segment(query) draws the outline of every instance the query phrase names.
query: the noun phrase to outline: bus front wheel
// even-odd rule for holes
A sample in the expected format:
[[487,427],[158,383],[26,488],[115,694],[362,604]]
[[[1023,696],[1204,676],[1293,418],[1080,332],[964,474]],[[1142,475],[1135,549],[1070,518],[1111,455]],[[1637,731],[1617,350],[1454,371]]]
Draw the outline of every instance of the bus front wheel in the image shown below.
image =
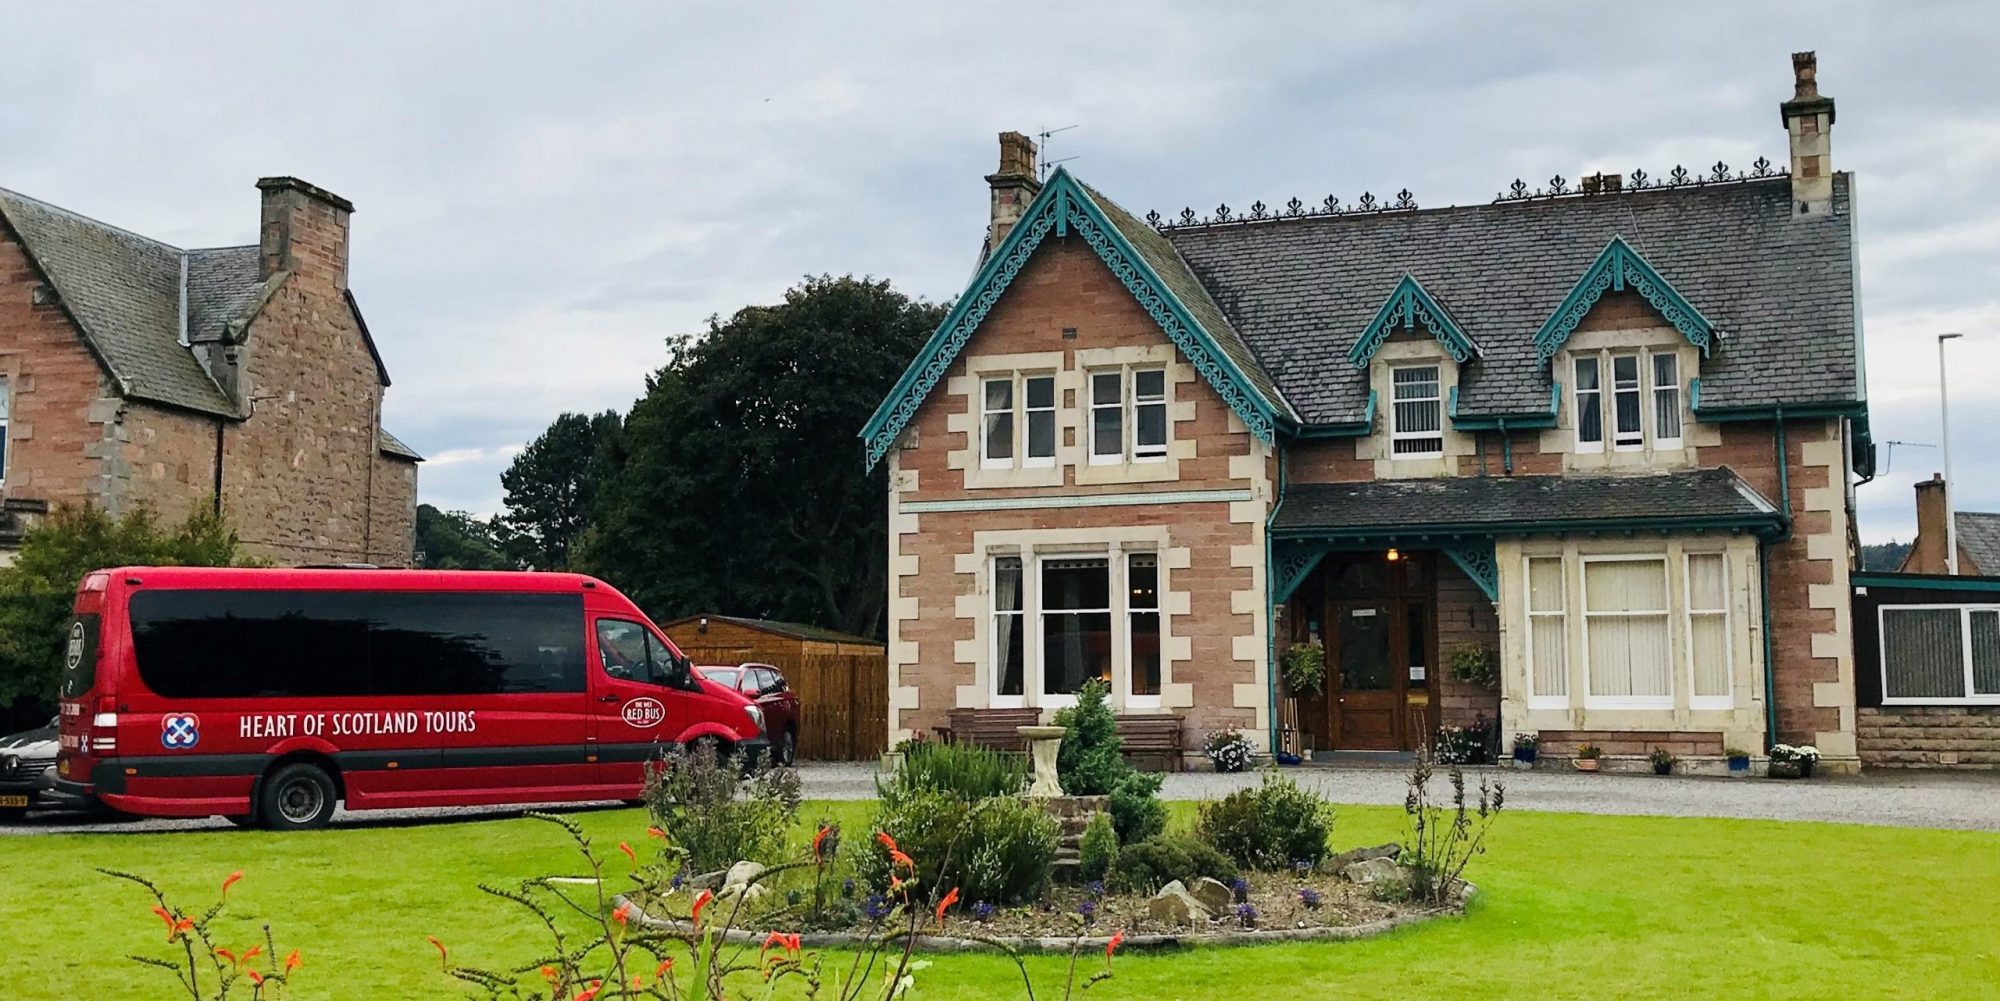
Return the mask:
[[322,827],[330,820],[337,801],[337,791],[333,780],[323,769],[311,764],[300,762],[286,765],[270,773],[265,779],[258,797],[263,824],[273,830],[307,830]]

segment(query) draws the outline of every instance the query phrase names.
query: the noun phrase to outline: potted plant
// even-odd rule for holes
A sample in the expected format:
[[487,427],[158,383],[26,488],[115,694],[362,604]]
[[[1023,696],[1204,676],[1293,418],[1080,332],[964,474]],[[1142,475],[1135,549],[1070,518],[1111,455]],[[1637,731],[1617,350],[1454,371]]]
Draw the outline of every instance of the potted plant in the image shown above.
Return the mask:
[[1651,753],[1650,758],[1654,773],[1663,776],[1670,775],[1677,760],[1676,756],[1664,748],[1655,748]]
[[1601,756],[1601,750],[1593,744],[1586,743],[1577,748],[1573,764],[1577,770],[1587,772],[1595,772],[1599,770],[1599,760]]
[[1325,652],[1323,646],[1316,641],[1292,644],[1281,654],[1280,664],[1283,677],[1290,692],[1296,696],[1316,696],[1322,691],[1325,678]]
[[1540,738],[1538,733],[1521,732],[1514,736],[1512,748],[1512,757],[1515,767],[1522,770],[1532,769],[1538,755]]
[[1446,665],[1452,677],[1457,681],[1489,688],[1494,687],[1498,680],[1490,650],[1477,644],[1468,642],[1455,645],[1447,655]]
[[1816,748],[1810,745],[1798,745],[1778,744],[1769,749],[1768,776],[1776,778],[1798,779],[1811,777],[1820,755]]
[[1740,778],[1748,776],[1750,764],[1750,753],[1739,748],[1727,747],[1724,752],[1727,762],[1727,768],[1730,776]]
[[1237,729],[1226,727],[1210,733],[1205,744],[1204,751],[1217,772],[1231,773],[1243,771],[1248,765],[1253,751],[1250,743]]

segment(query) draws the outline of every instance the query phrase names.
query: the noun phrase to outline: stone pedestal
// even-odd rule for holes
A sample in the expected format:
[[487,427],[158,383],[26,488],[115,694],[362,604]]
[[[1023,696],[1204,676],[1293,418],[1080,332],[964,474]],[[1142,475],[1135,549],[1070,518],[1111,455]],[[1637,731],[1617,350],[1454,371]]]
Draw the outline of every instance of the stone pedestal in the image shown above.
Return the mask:
[[1064,726],[1019,726],[1016,731],[1028,740],[1033,766],[1033,782],[1026,796],[1036,799],[1051,799],[1063,796],[1058,777],[1057,762],[1061,741],[1066,732]]

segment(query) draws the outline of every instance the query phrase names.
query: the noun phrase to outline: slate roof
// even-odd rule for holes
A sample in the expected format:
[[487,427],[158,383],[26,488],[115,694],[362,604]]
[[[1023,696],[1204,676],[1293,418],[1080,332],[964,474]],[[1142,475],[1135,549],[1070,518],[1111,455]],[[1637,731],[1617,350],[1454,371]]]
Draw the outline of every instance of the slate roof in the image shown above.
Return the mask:
[[1142,221],[1095,189],[1080,183],[1080,187],[1094,200],[1107,219],[1127,240],[1166,286],[1263,397],[1282,412],[1286,406],[1284,398],[1254,353],[1171,242],[1158,230]]
[[1859,402],[1863,397],[1858,361],[1851,187],[1847,175],[1836,175],[1832,214],[1793,219],[1788,177],[1405,212],[1362,213],[1168,229],[1161,236],[1189,266],[1284,399],[1308,425],[1352,422],[1364,416],[1368,394],[1367,377],[1344,356],[1404,275],[1413,275],[1480,347],[1481,356],[1460,371],[1460,416],[1547,412],[1551,381],[1548,365],[1538,363],[1533,337],[1612,238],[1620,235],[1723,332],[1723,341],[1701,365],[1701,406],[1707,408]]
[[423,457],[413,449],[384,428],[378,428],[378,448],[382,453],[418,462],[423,461]]
[[2000,513],[1955,512],[1956,541],[1964,556],[1969,556],[1980,574],[2000,576]]
[[1448,527],[1476,532],[1489,526],[1495,532],[1553,531],[1593,522],[1681,524],[1697,521],[1775,528],[1781,519],[1775,506],[1726,467],[1619,476],[1597,475],[1474,477],[1289,484],[1273,525],[1274,531],[1310,534],[1323,530],[1341,536],[1413,535]]
[[[55,289],[79,328],[85,343],[127,396],[223,417],[243,417],[191,351],[180,343],[182,312],[182,266],[186,262],[186,329],[196,339],[236,321],[248,321],[265,296],[267,282],[261,277],[257,245],[184,250],[5,189],[0,189],[0,223],[11,229]],[[388,376],[357,308],[357,321],[385,386]],[[417,457],[409,448],[388,435],[382,450]]]

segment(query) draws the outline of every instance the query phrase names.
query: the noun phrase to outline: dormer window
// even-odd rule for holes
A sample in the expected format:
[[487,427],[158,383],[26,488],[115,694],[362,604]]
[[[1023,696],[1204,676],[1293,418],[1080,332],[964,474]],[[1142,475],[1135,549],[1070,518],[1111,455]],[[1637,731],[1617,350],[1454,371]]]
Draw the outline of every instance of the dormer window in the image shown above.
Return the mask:
[[1443,455],[1441,378],[1439,367],[1434,365],[1396,367],[1392,371],[1393,402],[1391,416],[1392,456],[1397,459],[1435,457]]
[[[1655,449],[1676,449],[1682,446],[1681,394],[1678,375],[1678,355],[1672,348],[1655,351],[1607,351],[1576,354],[1573,358],[1573,400],[1576,413],[1577,452],[1590,453],[1605,451],[1607,429],[1613,451],[1636,451],[1651,447]],[[1608,401],[1604,374],[1609,371]]]

